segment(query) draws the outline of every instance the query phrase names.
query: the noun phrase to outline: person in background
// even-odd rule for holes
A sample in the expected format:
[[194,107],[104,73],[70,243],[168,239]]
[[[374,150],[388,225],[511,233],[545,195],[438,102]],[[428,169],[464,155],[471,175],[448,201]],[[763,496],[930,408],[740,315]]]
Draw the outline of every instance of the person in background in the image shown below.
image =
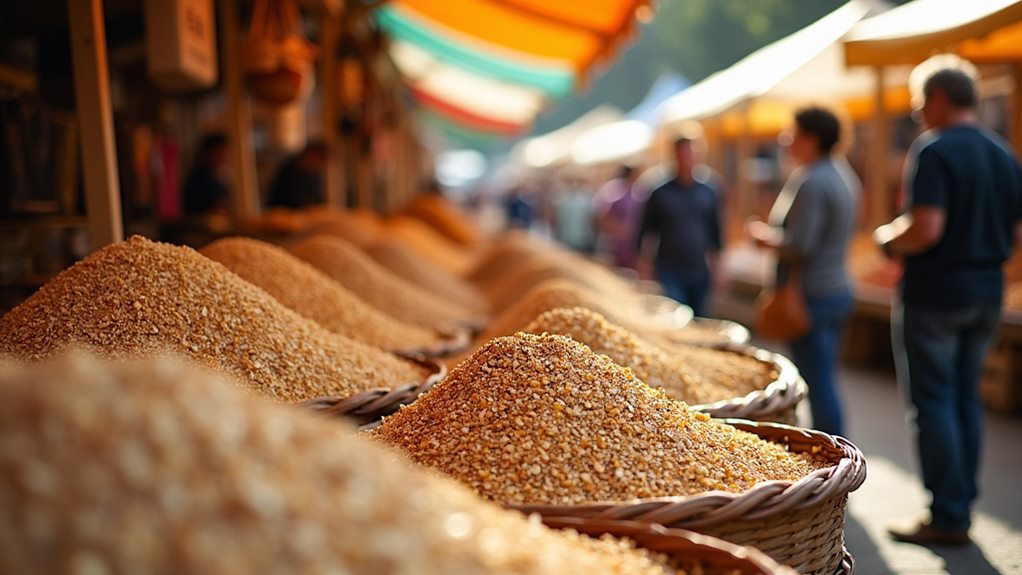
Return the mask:
[[228,166],[228,144],[226,136],[219,131],[205,135],[198,146],[195,162],[183,186],[183,211],[186,216],[200,216],[218,212],[229,213],[230,192],[224,174]]
[[648,253],[654,236],[659,239],[653,265],[655,278],[662,286],[666,295],[692,308],[697,316],[704,316],[710,287],[718,270],[719,255],[723,246],[720,204],[721,187],[708,169],[699,162],[697,148],[701,136],[691,130],[674,142],[673,147],[676,174],[651,192],[644,208],[635,243],[643,265],[649,258]]
[[532,224],[534,213],[534,209],[533,205],[526,196],[525,185],[517,183],[510,188],[504,201],[504,205],[506,228],[513,229],[529,230]]
[[788,153],[797,165],[779,195],[770,213],[769,222],[751,221],[746,229],[758,245],[774,250],[778,257],[775,285],[780,286],[791,280],[800,284],[811,322],[810,331],[790,344],[793,360],[809,387],[809,398],[814,428],[835,435],[844,435],[842,407],[837,387],[837,369],[840,335],[853,304],[852,285],[847,269],[846,252],[856,225],[861,183],[840,152],[842,125],[835,113],[819,107],[807,107],[796,112]]
[[268,205],[272,207],[282,207],[296,209],[325,203],[323,176],[326,168],[327,152],[325,144],[320,141],[310,141],[302,151],[285,162],[278,171],[271,185]]
[[635,264],[634,244],[636,212],[638,203],[633,190],[639,171],[631,166],[625,165],[620,168],[617,176],[604,184],[598,191],[594,199],[593,211],[599,237],[598,241],[601,251],[610,255],[612,264],[618,267],[634,268]]
[[586,253],[592,252],[595,240],[595,233],[592,208],[593,204],[594,189],[584,177],[575,175],[567,177],[565,187],[558,196],[555,205],[555,230],[557,239],[563,244],[576,251]]
[[912,405],[911,415],[921,466],[923,485],[931,494],[930,517],[888,530],[893,539],[916,544],[968,544],[972,504],[977,496],[977,478],[981,448],[982,407],[976,393],[984,357],[999,324],[1004,280],[1002,266],[1022,235],[1022,168],[1009,147],[999,137],[977,125],[975,84],[961,61],[950,68],[936,60],[921,64],[914,75],[926,77],[921,90],[921,118],[927,129],[911,146],[906,165],[907,210],[894,221],[875,230],[874,239],[888,255],[905,260],[899,297],[892,309],[892,337],[899,382]]

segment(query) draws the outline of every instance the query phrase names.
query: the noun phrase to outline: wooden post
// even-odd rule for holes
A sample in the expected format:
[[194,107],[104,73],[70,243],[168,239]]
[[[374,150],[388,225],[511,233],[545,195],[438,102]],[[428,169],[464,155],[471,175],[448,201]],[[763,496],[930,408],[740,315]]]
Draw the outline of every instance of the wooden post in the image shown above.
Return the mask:
[[1012,121],[1010,133],[1011,141],[1017,155],[1022,157],[1022,61],[1018,61],[1013,64],[1014,88],[1012,95]]
[[749,177],[749,169],[754,158],[754,144],[751,129],[751,122],[747,104],[743,104],[738,112],[742,119],[742,132],[739,137],[737,144],[736,157],[737,175],[737,213],[734,222],[743,222],[750,216],[755,214],[756,208],[756,189]]
[[81,131],[81,143],[90,248],[94,250],[123,239],[123,231],[115,140],[113,128],[103,8],[102,0],[68,0],[77,112]]
[[327,158],[324,182],[326,201],[328,205],[343,208],[345,204],[342,164],[343,162],[337,130],[339,111],[339,87],[337,79],[337,50],[340,31],[340,16],[325,10],[321,24],[320,85],[323,140],[327,149]]
[[250,105],[243,83],[240,59],[240,41],[237,0],[219,0],[219,7],[223,57],[221,61],[228,98],[227,103],[228,130],[230,141],[232,170],[234,175],[234,184],[232,192],[232,200],[235,218],[242,220],[253,218],[259,214],[261,205],[255,169],[255,158],[252,135],[252,125]]
[[875,84],[872,139],[869,148],[869,166],[867,174],[868,214],[867,221],[870,229],[888,222],[890,218],[890,200],[887,180],[890,148],[890,134],[885,104],[886,82],[884,66],[874,66]]

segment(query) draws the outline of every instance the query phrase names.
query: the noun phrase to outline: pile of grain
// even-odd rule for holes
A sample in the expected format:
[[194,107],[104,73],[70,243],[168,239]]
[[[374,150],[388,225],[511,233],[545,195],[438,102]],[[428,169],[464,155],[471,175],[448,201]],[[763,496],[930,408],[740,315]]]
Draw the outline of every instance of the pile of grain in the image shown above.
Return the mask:
[[474,312],[485,313],[489,310],[488,301],[469,283],[424,258],[400,241],[389,238],[385,238],[366,249],[366,253],[385,268],[415,285],[420,286],[449,301],[458,302]]
[[46,573],[284,573],[544,575],[552,573],[590,573],[598,575],[668,575],[661,556],[635,550],[629,543],[612,539],[596,540],[547,529],[536,521],[486,503],[460,485],[416,469],[336,423],[248,397],[207,373],[166,360],[113,365],[78,355],[28,369],[0,361],[0,474],[8,479],[0,484],[0,572],[30,575]]
[[384,236],[384,226],[381,219],[373,212],[361,210],[344,211],[328,207],[315,207],[307,210],[303,213],[311,228],[317,233],[335,236],[343,239],[361,248],[371,245]]
[[631,369],[637,377],[652,387],[664,388],[668,396],[693,405],[740,397],[770,384],[778,375],[772,366],[755,358],[730,352],[698,347],[676,346],[669,350],[647,341],[608,321],[599,314],[582,307],[557,309],[544,313],[526,327],[524,331],[535,334],[547,333],[567,336],[584,344],[596,353],[605,355],[619,365]]
[[406,208],[406,212],[422,220],[449,239],[461,245],[471,247],[479,244],[483,239],[483,234],[467,215],[443,196],[436,194],[423,194],[416,197]]
[[317,269],[281,248],[256,240],[244,238],[226,238],[201,248],[200,253],[218,262],[244,279],[260,287],[290,309],[334,332],[379,348],[393,350],[413,350],[436,344],[442,339],[436,332],[400,321],[375,308]]
[[394,216],[387,221],[387,233],[392,237],[398,239],[427,259],[449,271],[459,276],[463,276],[475,266],[475,254],[463,247],[451,241],[417,218],[406,216]]
[[466,274],[466,278],[477,285],[481,285],[489,281],[502,276],[515,266],[524,258],[528,258],[540,253],[537,243],[528,236],[526,232],[516,230],[505,233],[500,240],[482,254],[473,269]]
[[385,420],[373,435],[404,450],[413,460],[457,478],[491,500],[512,504],[566,504],[694,494],[716,489],[739,493],[764,480],[796,480],[827,464],[823,460],[788,452],[782,447],[694,412],[637,379],[631,372],[565,336],[521,334],[492,341],[419,400]]
[[573,282],[566,280],[551,280],[542,283],[524,294],[521,298],[498,315],[477,340],[481,344],[497,337],[511,335],[525,328],[542,313],[559,308],[583,307],[600,314],[615,324],[655,342],[662,342],[659,327],[654,320],[626,302],[614,301]]
[[281,401],[295,402],[322,396],[346,396],[378,387],[390,388],[424,379],[424,369],[372,347],[328,331],[283,306],[270,295],[189,248],[156,243],[137,236],[101,249],[57,276],[35,294],[0,319],[0,352],[33,359],[46,356],[72,343],[112,356],[149,355],[167,350],[180,353],[233,376],[256,391]]
[[291,247],[291,252],[320,270],[378,309],[402,321],[429,328],[444,328],[474,319],[474,314],[468,309],[423,291],[417,286],[383,268],[355,246],[338,238],[322,235],[318,235],[300,242]]

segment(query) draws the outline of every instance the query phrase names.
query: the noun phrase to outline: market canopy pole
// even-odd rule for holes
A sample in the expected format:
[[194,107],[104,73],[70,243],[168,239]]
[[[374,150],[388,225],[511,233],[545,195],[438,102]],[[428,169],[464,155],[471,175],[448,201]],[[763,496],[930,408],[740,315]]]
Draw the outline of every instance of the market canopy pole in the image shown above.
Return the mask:
[[82,151],[86,205],[91,249],[95,250],[123,239],[123,231],[115,140],[113,129],[103,8],[102,0],[68,0],[77,112],[81,131],[80,143]]
[[873,127],[873,137],[871,142],[869,159],[870,165],[868,173],[868,223],[871,228],[886,223],[890,218],[890,211],[888,188],[888,158],[891,147],[887,113],[885,106],[885,97],[887,85],[886,78],[886,68],[881,65],[874,67],[875,81]]
[[260,202],[256,177],[250,105],[242,81],[237,0],[219,0],[223,59],[223,70],[228,99],[228,127],[231,145],[231,161],[234,177],[234,188],[232,192],[232,201],[236,219],[248,219],[257,216],[260,210]]

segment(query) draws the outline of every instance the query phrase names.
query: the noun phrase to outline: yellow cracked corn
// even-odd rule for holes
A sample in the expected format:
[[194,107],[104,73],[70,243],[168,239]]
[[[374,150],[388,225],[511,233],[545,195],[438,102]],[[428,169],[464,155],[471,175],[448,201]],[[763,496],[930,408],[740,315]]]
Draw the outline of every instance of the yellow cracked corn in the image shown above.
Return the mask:
[[475,318],[472,312],[454,303],[425,292],[416,286],[385,269],[356,247],[338,238],[322,235],[317,235],[296,244],[289,249],[293,254],[309,263],[377,308],[402,321],[429,328],[445,328]]
[[554,532],[536,521],[487,503],[460,485],[411,466],[338,423],[246,396],[210,373],[164,358],[142,362],[103,362],[78,354],[28,367],[0,360],[0,476],[0,572],[28,575],[63,572],[85,574],[112,573],[346,573],[354,575],[546,575],[552,573],[584,573],[598,575],[669,575],[661,556],[642,551],[622,540],[590,539],[571,532]]
[[423,380],[425,369],[383,351],[326,330],[283,306],[267,293],[190,248],[158,243],[136,236],[97,251],[54,278],[0,320],[0,352],[33,359],[49,355],[73,343],[110,356],[150,355],[171,350],[231,375],[251,389],[280,401],[295,402],[322,396],[347,396],[374,388],[389,388]]
[[664,388],[670,397],[692,404],[701,404],[740,397],[770,384],[778,375],[772,366],[755,358],[721,350],[677,345],[667,350],[607,321],[602,315],[585,308],[577,307],[556,309],[541,314],[523,330],[533,334],[548,333],[567,336],[584,344],[597,353],[606,355],[617,364],[629,368],[643,381],[653,387]]
[[788,453],[785,448],[695,412],[637,379],[632,372],[565,336],[520,333],[491,341],[415,403],[384,419],[373,435],[404,450],[412,460],[455,477],[489,499],[506,504],[572,504],[694,494],[712,490],[742,492],[765,480],[798,480],[826,463],[801,454]]
[[235,237],[218,240],[200,249],[201,254],[220,263],[247,281],[263,289],[288,308],[334,332],[378,348],[392,350],[412,350],[438,343],[442,339],[435,331],[402,322],[377,309],[314,267],[283,249],[254,239]]

